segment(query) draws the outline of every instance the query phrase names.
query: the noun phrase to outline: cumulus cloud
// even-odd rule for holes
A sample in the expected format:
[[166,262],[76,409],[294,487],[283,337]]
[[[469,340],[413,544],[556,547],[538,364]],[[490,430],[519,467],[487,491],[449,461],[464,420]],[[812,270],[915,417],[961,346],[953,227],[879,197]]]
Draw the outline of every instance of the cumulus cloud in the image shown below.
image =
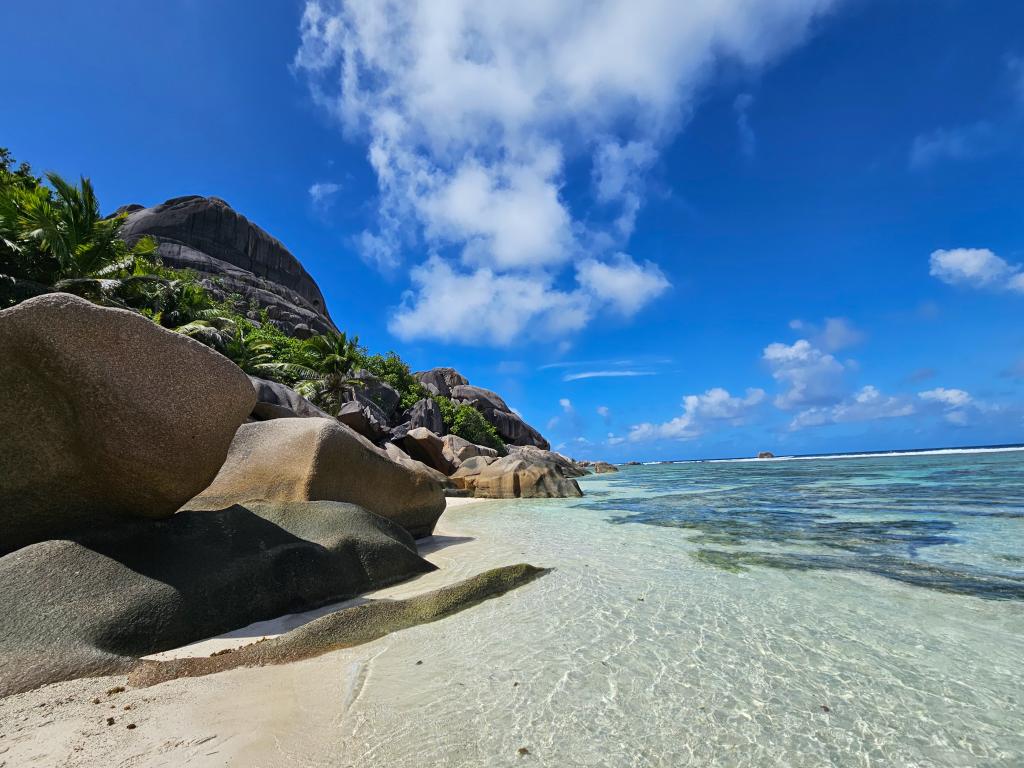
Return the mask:
[[638,264],[625,254],[619,252],[610,263],[588,259],[579,264],[577,271],[578,282],[588,294],[608,304],[622,315],[634,315],[641,307],[668,289],[670,284],[657,266],[650,262]]
[[820,406],[806,409],[797,414],[790,423],[789,429],[793,431],[808,427],[840,423],[858,422],[909,416],[915,412],[914,406],[904,398],[884,395],[874,386],[869,385],[864,387],[851,397],[829,407]]
[[829,352],[833,352],[862,343],[866,339],[866,334],[855,326],[849,319],[842,317],[827,317],[821,326],[798,319],[791,320],[788,325],[792,329],[804,333],[811,341],[815,345]]
[[570,414],[574,413],[574,408],[571,402],[568,398],[560,398],[559,403],[565,413]]
[[610,419],[611,412],[608,406],[601,405],[596,408],[597,414],[607,421]]
[[921,400],[941,408],[946,421],[957,426],[966,426],[969,420],[969,410],[986,410],[984,404],[976,402],[969,393],[961,389],[938,387],[930,390],[919,392],[918,395]]
[[[356,239],[363,258],[384,270],[396,270],[410,254],[427,253],[427,262],[413,269],[413,287],[391,323],[409,338],[411,319],[427,321],[419,336],[464,341],[468,335],[452,332],[453,311],[439,307],[434,295],[451,292],[452,284],[438,289],[423,280],[424,269],[461,287],[501,280],[538,300],[540,308],[515,325],[551,328],[552,307],[572,304],[572,316],[560,329],[576,330],[605,308],[630,316],[666,291],[669,282],[653,262],[638,262],[624,252],[644,198],[644,178],[661,150],[686,122],[699,92],[723,61],[754,69],[765,66],[805,38],[812,24],[839,0],[731,0],[682,4],[665,0],[649,0],[640,7],[627,0],[509,3],[498,0],[454,0],[444,3],[355,0],[307,0],[294,67],[307,78],[314,100],[342,122],[350,139],[365,138],[380,192],[376,224]],[[589,195],[574,195],[571,208],[565,190],[569,162],[591,167]],[[499,343],[509,335],[487,328],[475,337],[479,343]]]
[[947,250],[935,250],[930,257],[930,274],[948,284],[999,290],[1007,290],[1024,293],[1024,275],[1021,265],[1009,263],[987,248],[958,248]]
[[788,388],[773,399],[776,407],[785,410],[800,407],[829,405],[838,401],[841,397],[845,366],[832,355],[822,351],[805,339],[801,339],[790,345],[778,342],[769,345],[763,350],[762,359],[767,365],[774,379]]
[[388,329],[400,339],[411,340],[428,338],[470,344],[491,343],[506,345],[525,335],[530,327],[556,334],[582,329],[590,317],[590,308],[579,295],[556,290],[546,276],[495,273],[489,269],[467,271],[457,269],[443,259],[433,257],[424,264],[413,269],[410,276],[415,290],[407,292],[400,307],[389,321]]
[[715,424],[739,425],[744,423],[752,410],[765,400],[765,390],[754,388],[747,389],[744,397],[733,396],[723,388],[712,388],[701,394],[686,395],[683,399],[683,414],[667,422],[658,424],[650,423],[635,424],[630,430],[629,439],[634,442],[639,442],[657,439],[674,439],[683,440],[697,438]]

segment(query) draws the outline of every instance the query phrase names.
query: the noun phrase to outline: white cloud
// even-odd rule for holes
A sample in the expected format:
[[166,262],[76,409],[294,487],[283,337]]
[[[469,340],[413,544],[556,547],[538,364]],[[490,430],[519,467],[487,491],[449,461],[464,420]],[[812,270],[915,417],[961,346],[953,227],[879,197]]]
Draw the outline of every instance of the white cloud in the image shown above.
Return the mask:
[[915,412],[914,406],[904,398],[884,395],[874,386],[869,385],[864,387],[853,396],[835,405],[826,407],[820,406],[803,410],[794,417],[789,426],[793,431],[808,427],[839,423],[859,422],[908,416]]
[[657,266],[650,262],[639,265],[626,254],[619,253],[609,262],[601,262],[591,259],[584,260],[577,268],[577,279],[587,293],[609,304],[620,313],[628,316],[636,313],[643,306],[669,288],[670,284]]
[[574,409],[571,401],[567,398],[562,398],[559,400],[559,404],[562,408],[564,412],[570,414],[574,413]]
[[1010,264],[987,248],[957,248],[948,250],[935,250],[930,257],[930,275],[952,285],[963,285],[974,288],[990,288],[1000,290],[1008,290],[1024,293],[1024,275],[1019,264]]
[[841,399],[843,373],[846,368],[835,357],[820,350],[804,338],[791,345],[777,342],[769,345],[764,349],[762,358],[768,366],[774,379],[788,387],[786,391],[776,396],[774,400],[776,407],[784,410],[798,407],[830,405]]
[[[640,7],[628,0],[570,0],[566,2],[458,0],[442,3],[359,0],[308,0],[300,26],[301,42],[293,66],[307,77],[314,100],[343,122],[350,138],[367,137],[369,159],[380,189],[377,225],[356,239],[363,259],[385,270],[395,270],[409,253],[429,253],[426,268],[437,273],[442,256],[450,275],[481,275],[544,287],[534,294],[541,304],[516,330],[550,321],[552,305],[588,305],[561,328],[576,331],[605,306],[629,316],[663,293],[669,284],[657,266],[622,254],[644,198],[644,177],[661,150],[687,120],[699,92],[724,61],[755,69],[765,66],[805,38],[812,24],[840,0],[717,0],[682,4],[668,0],[649,0]],[[410,338],[411,309],[433,305],[431,286],[413,273],[413,290],[391,322]],[[565,193],[567,162],[590,162],[591,195],[574,195],[571,208]],[[463,336],[444,323],[414,332],[421,337],[457,339]],[[555,290],[572,265],[579,286]],[[491,329],[481,339],[498,337]]]
[[594,378],[638,377],[655,375],[654,371],[622,370],[598,370],[596,371],[587,371],[570,374],[566,374],[562,380],[565,382]]
[[329,206],[332,199],[342,188],[340,184],[332,182],[316,182],[310,186],[308,191],[313,207],[323,211]]
[[496,273],[489,269],[469,271],[456,270],[447,261],[434,257],[412,270],[411,277],[415,290],[407,293],[401,306],[389,321],[389,330],[402,340],[430,338],[463,343],[507,345],[534,332],[558,334],[582,329],[590,317],[590,310],[585,299],[578,295],[562,292],[552,287],[548,278],[541,276]]
[[732,396],[728,391],[722,388],[711,388],[701,395],[688,395],[683,398],[684,414],[662,424],[646,423],[635,425],[630,430],[629,439],[634,442],[647,441],[657,439],[676,439],[683,440],[697,438],[716,423],[725,423],[733,425],[741,425],[752,410],[765,400],[765,390],[754,388],[747,389],[745,397]]
[[608,420],[610,416],[610,411],[609,406],[601,405],[596,408],[596,413],[606,420]]
[[849,319],[842,317],[826,317],[822,326],[797,319],[791,320],[788,325],[791,329],[803,333],[816,346],[826,351],[833,352],[862,343],[866,339],[866,334],[855,326]]
[[930,390],[919,392],[918,395],[921,399],[932,402],[939,403],[950,408],[960,408],[966,406],[972,402],[971,396],[965,391],[960,389],[939,387]]

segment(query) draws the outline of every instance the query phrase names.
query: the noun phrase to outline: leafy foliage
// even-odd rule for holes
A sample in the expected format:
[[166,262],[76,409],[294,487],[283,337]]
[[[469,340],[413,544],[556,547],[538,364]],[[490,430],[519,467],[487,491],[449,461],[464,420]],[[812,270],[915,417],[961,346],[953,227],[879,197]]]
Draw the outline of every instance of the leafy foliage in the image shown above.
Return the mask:
[[434,396],[434,400],[438,403],[442,415],[442,419],[448,432],[476,444],[493,448],[503,455],[507,453],[507,447],[498,434],[494,426],[488,422],[480,412],[468,404],[457,404],[445,396]]
[[404,411],[410,408],[419,400],[430,396],[429,392],[412,374],[410,367],[393,350],[384,355],[376,354],[363,356],[359,366],[396,389],[400,396],[400,409]]
[[271,372],[277,372],[294,380],[296,391],[332,415],[337,415],[347,395],[352,389],[362,386],[363,382],[354,376],[363,355],[356,336],[349,340],[345,333],[316,335],[302,342],[298,349],[295,361],[276,361],[268,367]]

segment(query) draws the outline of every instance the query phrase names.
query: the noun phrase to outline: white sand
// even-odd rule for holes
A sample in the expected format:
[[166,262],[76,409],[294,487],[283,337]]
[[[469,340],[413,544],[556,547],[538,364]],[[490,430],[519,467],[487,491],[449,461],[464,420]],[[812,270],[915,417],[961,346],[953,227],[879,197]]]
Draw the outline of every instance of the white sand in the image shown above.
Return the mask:
[[[150,688],[107,694],[110,689],[127,684],[124,677],[93,678],[60,683],[0,700],[0,768],[27,766],[285,766],[339,765],[339,726],[366,680],[373,657],[383,651],[378,642],[288,665],[238,669],[206,677],[175,680]],[[459,534],[457,509],[483,500],[452,498],[432,537],[420,541],[421,553],[440,570],[358,599],[403,598],[460,580],[490,567],[483,557],[485,543]],[[267,621],[156,656],[160,658],[209,654],[220,649],[239,646],[284,632],[353,601]]]

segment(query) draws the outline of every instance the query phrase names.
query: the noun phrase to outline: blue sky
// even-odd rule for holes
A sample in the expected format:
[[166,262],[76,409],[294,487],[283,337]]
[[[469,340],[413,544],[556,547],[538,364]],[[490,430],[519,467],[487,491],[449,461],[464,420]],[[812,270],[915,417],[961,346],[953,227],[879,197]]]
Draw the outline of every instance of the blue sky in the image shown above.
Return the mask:
[[416,368],[453,364],[477,384],[495,389],[566,452],[580,457],[647,460],[1019,442],[1024,440],[1024,277],[1024,5],[1008,0],[729,0],[687,3],[425,3],[269,3],[255,13],[250,2],[3,4],[0,27],[10,31],[1,50],[0,143],[38,168],[91,176],[108,208],[131,202],[151,204],[182,194],[218,195],[282,240],[318,279],[335,320],[374,350],[396,349]]

